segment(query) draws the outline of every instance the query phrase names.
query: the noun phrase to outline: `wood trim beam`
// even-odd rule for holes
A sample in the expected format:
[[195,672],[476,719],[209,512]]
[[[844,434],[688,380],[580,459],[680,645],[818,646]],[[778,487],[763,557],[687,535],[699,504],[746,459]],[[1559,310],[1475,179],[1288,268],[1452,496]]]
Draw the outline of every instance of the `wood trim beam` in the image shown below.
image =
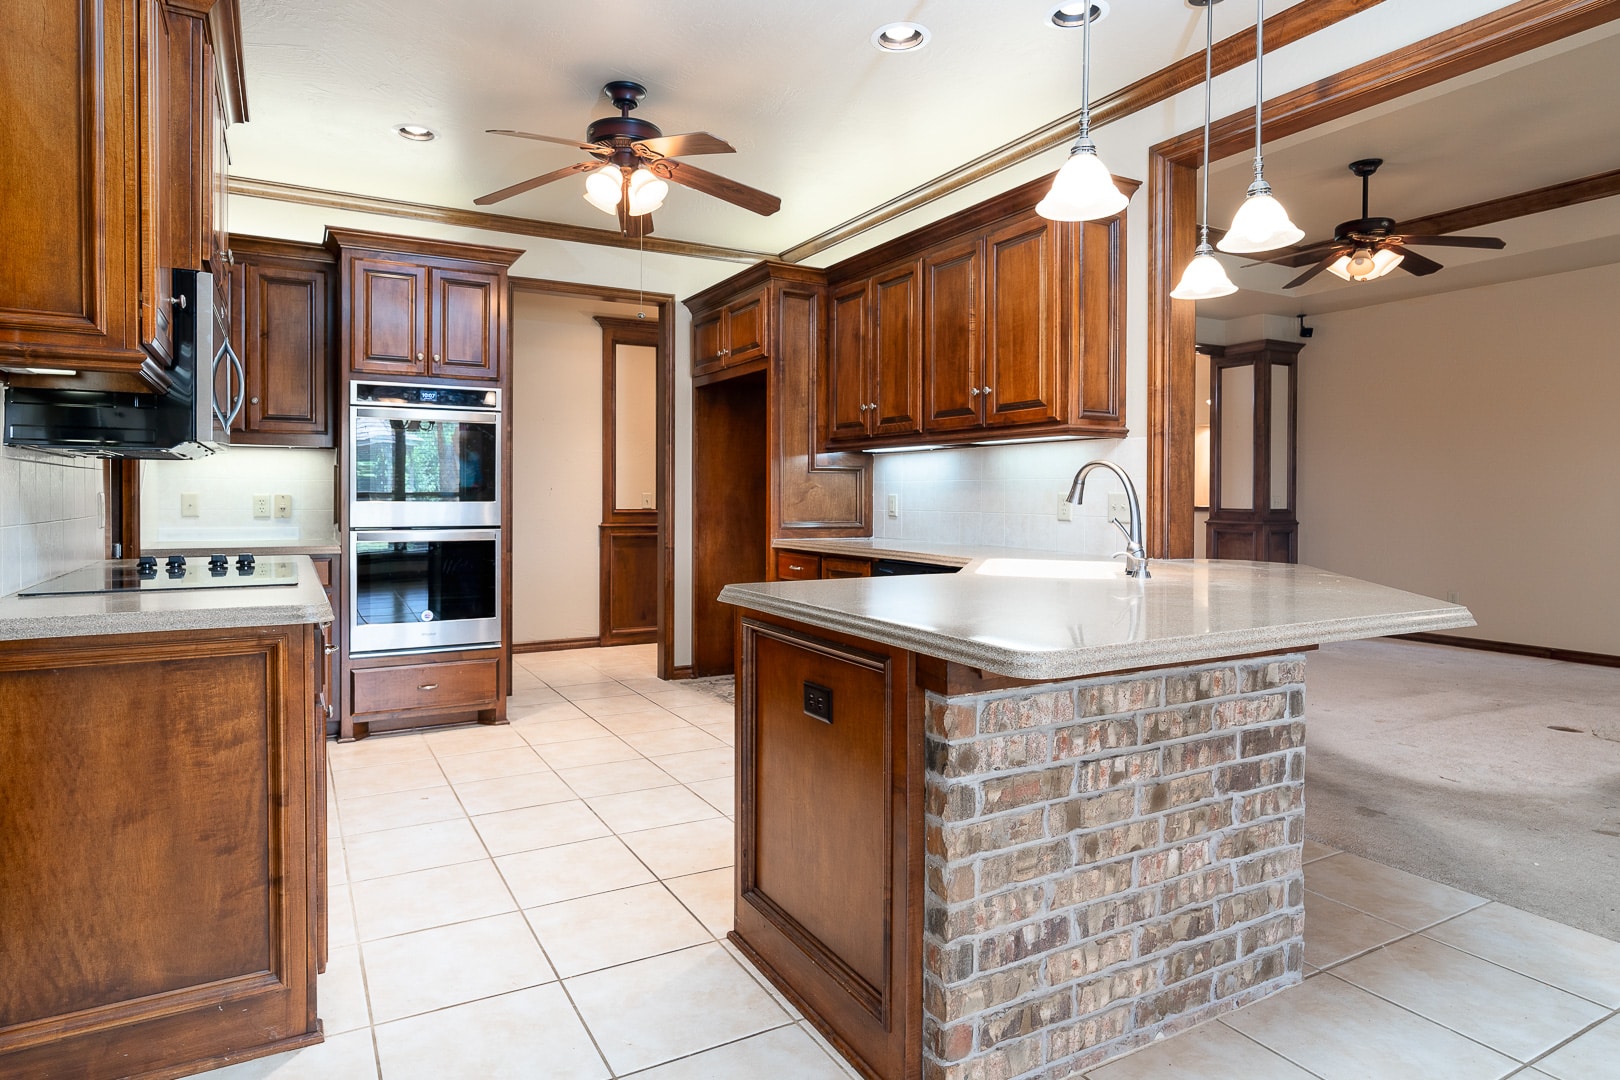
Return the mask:
[[[1080,114],[1077,109],[917,187],[784,251],[778,258],[791,263],[801,261],[998,172],[1070,142],[1074,137]],[[1166,100],[1203,83],[1204,58],[1201,52],[1188,56],[1098,99],[1092,106],[1092,125],[1094,129]],[[1267,51],[1274,51],[1382,2],[1378,0],[1314,0],[1282,11],[1265,20]],[[1217,76],[1254,60],[1254,32],[1250,28],[1216,43],[1212,68]]]
[[[1197,217],[1192,192],[1201,155],[1201,127],[1155,145],[1149,153],[1149,475],[1150,487],[1148,547],[1153,558],[1190,556],[1193,526],[1191,460],[1192,356],[1196,348],[1193,304],[1173,304],[1169,295],[1176,274],[1189,256]],[[1269,137],[1281,138],[1462,75],[1620,18],[1620,0],[1522,0],[1264,103],[1264,123]],[[1253,112],[1246,110],[1221,119],[1211,129],[1211,160],[1248,150],[1253,138]]]
[[1617,169],[1443,212],[1426,217],[1402,222],[1400,228],[1403,233],[1414,235],[1442,235],[1481,227],[1521,217],[1620,195],[1620,169]]
[[1609,654],[1497,641],[1436,632],[1420,632],[1408,634],[1391,635],[1398,639],[1430,644],[1553,660],[1562,662],[1604,667],[1620,668],[1620,655]]
[[538,238],[700,258],[749,263],[772,258],[767,253],[651,236],[641,239],[625,237],[618,232],[527,218],[335,191],[279,182],[232,176],[228,182],[231,195],[387,216]]

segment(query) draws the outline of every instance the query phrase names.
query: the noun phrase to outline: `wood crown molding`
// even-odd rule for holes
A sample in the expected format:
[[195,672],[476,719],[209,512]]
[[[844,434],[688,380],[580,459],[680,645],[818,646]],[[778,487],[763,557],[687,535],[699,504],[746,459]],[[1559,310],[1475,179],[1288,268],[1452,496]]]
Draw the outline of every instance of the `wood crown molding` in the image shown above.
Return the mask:
[[509,266],[527,252],[521,249],[463,244],[458,242],[340,228],[328,227],[325,231],[325,245],[334,249],[367,251],[387,255],[403,253],[435,258],[479,261]]
[[[796,263],[1005,169],[1069,142],[1074,137],[1080,113],[1077,109],[843,223],[787,249],[778,258]],[[1098,99],[1092,106],[1092,128],[1097,128],[1168,99],[1204,82],[1204,57],[1201,50]],[[1316,0],[1287,9],[1264,20],[1267,52],[1273,52],[1377,4],[1383,0]],[[1255,59],[1254,33],[1251,28],[1216,43],[1213,56],[1213,71],[1216,76]]]
[[538,238],[725,261],[752,262],[773,257],[766,253],[650,236],[642,240],[625,237],[617,232],[527,218],[306,187],[300,185],[232,176],[229,181],[230,195],[365,213]]

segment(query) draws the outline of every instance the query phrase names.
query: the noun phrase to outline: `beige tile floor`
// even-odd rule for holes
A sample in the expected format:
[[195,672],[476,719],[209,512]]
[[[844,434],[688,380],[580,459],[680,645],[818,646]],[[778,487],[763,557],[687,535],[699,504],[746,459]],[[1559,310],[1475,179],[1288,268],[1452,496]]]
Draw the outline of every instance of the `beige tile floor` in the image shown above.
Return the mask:
[[[855,1075],[723,939],[730,924],[733,852],[732,709],[707,694],[655,679],[651,646],[520,656],[507,728],[466,727],[331,746],[331,956],[318,988],[325,1044],[208,1073],[223,1080],[427,1079],[845,1080]],[[1518,1076],[1530,1080],[1620,1080],[1620,945],[1314,843],[1307,847],[1307,980],[1296,988],[1089,1072],[1090,1080],[1339,1080],[1469,1080]]]

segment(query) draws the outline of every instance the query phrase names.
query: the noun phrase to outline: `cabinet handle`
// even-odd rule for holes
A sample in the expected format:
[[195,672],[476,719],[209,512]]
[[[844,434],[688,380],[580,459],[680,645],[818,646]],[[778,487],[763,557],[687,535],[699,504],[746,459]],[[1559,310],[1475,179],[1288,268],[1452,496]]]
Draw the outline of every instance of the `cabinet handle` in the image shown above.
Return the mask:
[[259,404],[260,399],[255,396],[250,399],[251,403],[256,405]]
[[432,360],[434,364],[440,363],[440,354],[433,354]]
[[425,359],[425,354],[419,351],[416,355],[416,359],[419,363]]
[[977,396],[982,392],[976,387],[970,387],[970,396]]
[[430,683],[419,685],[419,691],[430,691],[438,688],[438,683]]
[[721,349],[719,355],[724,356],[729,356],[731,351],[729,348]]
[[875,411],[878,407],[877,402],[873,402],[868,405],[868,409]]
[[991,395],[992,389],[989,385],[982,388],[982,393],[987,396]]
[[789,564],[789,570],[793,572],[802,572],[804,569],[804,567],[799,565],[793,564]]
[[868,404],[862,403],[859,407],[859,411],[863,413],[868,412]]
[[188,303],[186,295],[179,295],[173,297],[165,298],[163,302],[169,304],[176,306],[182,310],[187,308]]
[[335,645],[326,645],[323,650],[325,654],[330,655],[336,653],[339,648]]

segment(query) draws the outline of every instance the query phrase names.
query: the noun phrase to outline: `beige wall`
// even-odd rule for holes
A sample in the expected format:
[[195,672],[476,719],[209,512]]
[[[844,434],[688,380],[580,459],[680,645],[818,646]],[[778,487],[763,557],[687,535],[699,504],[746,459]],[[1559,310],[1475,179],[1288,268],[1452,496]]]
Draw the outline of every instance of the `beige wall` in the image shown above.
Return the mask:
[[513,374],[512,387],[513,443],[513,640],[518,643],[598,636],[599,628],[599,525],[602,519],[602,330],[592,318],[597,315],[634,316],[636,306],[516,291],[512,307]]
[[1436,597],[1455,593],[1479,620],[1470,637],[1620,655],[1620,425],[1615,422],[1620,380],[1620,264],[1320,316],[1316,334],[1300,355],[1299,393],[1301,561]]

